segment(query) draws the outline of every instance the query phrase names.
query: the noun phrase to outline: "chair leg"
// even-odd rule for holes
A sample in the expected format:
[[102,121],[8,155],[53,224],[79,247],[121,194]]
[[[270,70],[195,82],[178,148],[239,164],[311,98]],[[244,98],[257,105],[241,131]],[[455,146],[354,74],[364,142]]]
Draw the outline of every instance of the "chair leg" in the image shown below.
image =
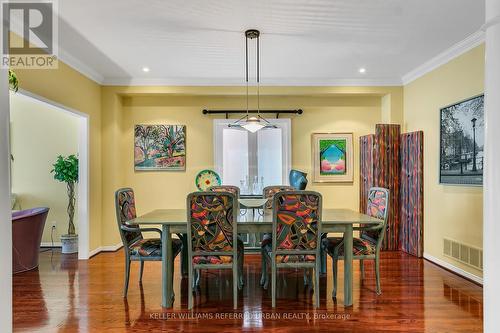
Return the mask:
[[336,298],[337,288],[337,281],[338,263],[338,259],[334,257],[333,258],[332,264],[333,274],[333,284],[334,282],[332,297],[335,298]]
[[237,309],[238,297],[238,284],[239,286],[238,271],[239,267],[237,262],[235,263],[233,263],[233,308],[236,309]]
[[317,261],[316,260],[316,265],[314,271],[315,277],[314,286],[315,304],[314,303],[315,308],[318,308],[320,305],[320,282],[319,284],[320,279],[320,275],[321,263]]
[[363,280],[365,276],[364,264],[364,260],[362,259],[358,262],[360,262],[360,266],[361,276]]
[[265,255],[263,251],[261,251],[261,274],[260,285],[263,286],[264,286],[266,280],[267,270],[267,261],[265,257]]
[[193,298],[194,280],[193,275],[194,271],[192,265],[189,265],[188,272],[188,308],[190,311],[193,307]]
[[142,259],[140,262],[139,278],[139,282],[142,282],[143,272],[144,266],[144,262]]
[[239,280],[238,278],[239,284],[239,288],[237,289],[241,290],[243,288],[244,284],[244,277],[243,273],[244,265],[244,254],[242,253],[239,259],[238,265],[239,267],[238,272]]
[[129,281],[130,269],[130,260],[128,256],[126,256],[125,259],[125,280],[123,293],[123,297],[125,298],[127,297]]
[[275,308],[276,306],[276,281],[277,269],[275,261],[272,257],[271,259],[271,284],[272,303],[272,307]]
[[307,286],[312,287],[313,285],[312,277],[313,277],[314,270],[311,268],[308,268],[304,269],[304,286]]
[[[176,257],[172,258],[172,262],[169,263],[170,266],[171,264],[171,269],[172,275],[168,278],[170,278],[170,282],[173,287],[174,275],[174,264],[175,258]],[[176,299],[175,298],[175,294],[172,288],[172,300]]]
[[270,258],[266,258],[266,264],[265,262],[266,267],[266,271],[264,283],[263,288],[264,290],[268,290],[269,284],[269,266],[271,263],[267,260]]
[[197,281],[199,278],[199,274],[200,274],[198,269],[193,269],[193,275],[192,282],[190,284],[192,289],[194,290],[197,286]]
[[197,269],[195,272],[195,287],[199,287],[201,278],[201,269]]
[[379,263],[380,259],[378,255],[376,255],[375,260],[376,281],[376,291],[379,296],[381,294],[380,279],[380,274]]

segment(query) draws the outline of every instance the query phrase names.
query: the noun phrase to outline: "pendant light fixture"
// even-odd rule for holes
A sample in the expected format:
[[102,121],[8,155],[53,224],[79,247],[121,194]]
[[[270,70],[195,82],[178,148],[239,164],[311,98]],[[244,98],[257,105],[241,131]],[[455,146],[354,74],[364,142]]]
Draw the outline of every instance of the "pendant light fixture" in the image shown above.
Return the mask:
[[[253,133],[265,128],[277,128],[277,126],[272,124],[260,115],[260,44],[260,31],[253,29],[245,31],[245,57],[246,79],[246,115],[238,120],[234,123],[229,125],[229,127],[236,127],[243,128]],[[249,113],[249,60],[248,41],[254,39],[256,40],[256,67],[257,99],[257,116],[250,116]]]

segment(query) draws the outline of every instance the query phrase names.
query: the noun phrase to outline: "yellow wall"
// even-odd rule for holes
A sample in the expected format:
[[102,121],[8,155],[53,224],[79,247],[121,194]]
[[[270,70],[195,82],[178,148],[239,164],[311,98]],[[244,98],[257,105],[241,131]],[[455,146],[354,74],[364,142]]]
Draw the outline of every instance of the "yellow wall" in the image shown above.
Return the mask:
[[[11,150],[14,160],[11,165],[12,185],[12,191],[18,195],[18,209],[37,207],[51,207],[44,229],[42,242],[51,243],[51,231],[52,221],[56,221],[56,229],[53,235],[53,242],[59,242],[59,236],[67,233],[68,225],[68,217],[67,212],[68,198],[65,184],[55,181],[50,171],[58,155],[78,154],[78,137],[79,123],[76,117],[66,112],[46,104],[37,102],[30,98],[11,93],[10,103],[11,129]],[[75,225],[78,229],[77,213],[75,211]]]
[[[113,245],[120,242],[116,226],[112,201],[114,191],[121,186],[132,186],[136,192],[138,213],[146,212],[159,207],[184,208],[187,193],[195,191],[194,178],[200,170],[213,167],[213,117],[202,115],[201,110],[205,108],[218,109],[231,108],[240,109],[245,105],[244,90],[239,87],[104,87],[102,94],[103,116],[103,245]],[[375,124],[382,122],[382,97],[387,95],[392,104],[384,111],[386,116],[395,119],[402,119],[402,87],[264,87],[262,91],[261,108],[303,108],[304,115],[292,117],[292,167],[311,173],[311,132],[354,132],[354,182],[349,184],[310,184],[308,188],[323,193],[325,207],[346,207],[358,210],[359,194],[358,137],[374,131]],[[187,124],[187,171],[165,172],[135,172],[133,166],[133,125],[138,124],[159,124]]]
[[482,187],[448,186],[439,184],[439,116],[440,108],[461,100],[483,93],[484,89],[484,45],[481,45],[405,86],[404,91],[404,123],[407,131],[424,130],[424,252],[452,264],[478,276],[482,276],[482,272],[443,256],[443,238],[447,237],[482,249]]
[[101,158],[101,89],[100,85],[84,76],[78,72],[59,61],[59,68],[52,70],[16,70],[20,83],[20,88],[85,114],[89,115],[90,131],[89,161],[90,159],[89,182],[90,200],[89,204],[90,230],[90,244],[89,249],[93,250],[101,246],[101,213],[102,215],[101,176],[102,169]]

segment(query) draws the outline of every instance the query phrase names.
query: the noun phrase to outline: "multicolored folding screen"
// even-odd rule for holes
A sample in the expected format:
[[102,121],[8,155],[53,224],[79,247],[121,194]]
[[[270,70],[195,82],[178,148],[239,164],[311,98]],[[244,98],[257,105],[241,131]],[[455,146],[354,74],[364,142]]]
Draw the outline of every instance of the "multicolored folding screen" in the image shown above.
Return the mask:
[[373,178],[373,164],[374,140],[375,136],[373,135],[360,136],[360,205],[359,212],[366,212],[367,206],[368,191],[374,185]]
[[385,250],[401,250],[416,256],[422,256],[423,252],[423,132],[400,134],[400,126],[391,124],[377,124],[375,135],[368,135],[360,137],[360,211],[365,213],[368,190],[371,186],[378,186],[390,189],[390,205],[387,225],[388,227],[382,247]]
[[375,134],[374,165],[374,185],[380,187],[388,188],[390,192],[389,205],[389,210],[386,235],[383,242],[382,248],[386,250],[399,250],[399,222],[400,218],[399,211],[399,201],[400,167],[400,157],[399,153],[400,141],[400,126],[391,124],[377,124]]
[[401,146],[400,150],[401,160],[401,168],[400,203],[401,207],[400,216],[400,250],[419,257],[423,256],[423,131],[417,131],[419,132],[405,133],[401,135]]

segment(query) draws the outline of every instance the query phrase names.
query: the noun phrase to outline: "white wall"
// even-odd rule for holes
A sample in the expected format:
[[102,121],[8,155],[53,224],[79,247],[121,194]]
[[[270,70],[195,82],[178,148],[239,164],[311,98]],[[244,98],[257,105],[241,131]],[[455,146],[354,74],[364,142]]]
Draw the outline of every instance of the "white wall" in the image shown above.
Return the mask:
[[[14,160],[11,165],[12,171],[12,192],[17,194],[19,204],[21,209],[45,206],[51,208],[45,225],[42,242],[51,243],[51,232],[52,222],[56,221],[56,230],[53,236],[54,242],[59,242],[59,236],[67,233],[68,223],[67,207],[68,201],[66,189],[66,185],[53,179],[52,166],[58,155],[78,154],[79,118],[66,111],[17,93],[19,94],[11,94],[10,102],[11,150]],[[77,218],[79,212],[75,212],[75,224],[78,228]]]
[[0,233],[0,325],[0,331],[7,333],[12,332],[12,226],[11,221],[10,198],[9,154],[9,107],[7,70],[0,69],[0,220],[2,223],[2,230]]
[[500,304],[500,258],[498,254],[498,236],[500,232],[500,211],[498,207],[500,195],[500,152],[499,148],[500,136],[500,96],[499,92],[500,86],[500,0],[486,0],[486,56],[485,71],[486,75],[485,84],[485,121],[486,125],[485,138],[485,164],[484,201],[484,284],[484,332],[500,332],[500,318],[499,314]]

